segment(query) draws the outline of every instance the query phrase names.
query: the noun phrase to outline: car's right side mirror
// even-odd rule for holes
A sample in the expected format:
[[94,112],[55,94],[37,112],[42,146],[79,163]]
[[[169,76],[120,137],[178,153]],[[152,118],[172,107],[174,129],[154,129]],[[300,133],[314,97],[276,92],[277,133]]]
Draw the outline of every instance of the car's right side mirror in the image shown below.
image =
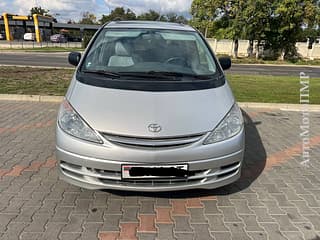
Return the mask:
[[226,70],[230,68],[231,66],[231,58],[229,57],[220,57],[219,60],[219,62],[223,70]]
[[81,57],[81,53],[77,52],[70,52],[68,58],[69,63],[75,66],[77,66],[79,64]]

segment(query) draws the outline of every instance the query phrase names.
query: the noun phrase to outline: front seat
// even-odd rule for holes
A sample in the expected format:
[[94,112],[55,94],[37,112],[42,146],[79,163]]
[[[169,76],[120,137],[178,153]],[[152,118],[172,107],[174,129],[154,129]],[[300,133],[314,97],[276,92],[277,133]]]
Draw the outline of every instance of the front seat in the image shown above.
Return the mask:
[[115,45],[115,51],[114,55],[110,57],[108,62],[108,66],[113,67],[126,67],[134,65],[134,62],[132,56],[130,56],[129,50],[120,42],[116,42]]

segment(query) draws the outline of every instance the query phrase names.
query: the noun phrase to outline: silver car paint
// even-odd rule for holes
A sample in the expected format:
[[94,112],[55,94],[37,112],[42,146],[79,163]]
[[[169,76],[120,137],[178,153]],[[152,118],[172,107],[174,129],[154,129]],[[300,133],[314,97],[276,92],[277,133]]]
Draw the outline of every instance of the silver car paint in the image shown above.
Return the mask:
[[[122,164],[148,164],[161,164],[188,163],[189,170],[216,169],[222,166],[242,161],[244,152],[244,129],[237,135],[225,141],[207,145],[202,145],[203,139],[209,135],[207,133],[202,140],[193,144],[184,147],[157,151],[129,148],[107,143],[103,145],[90,143],[73,137],[67,134],[57,126],[57,149],[56,154],[57,160],[80,166],[97,169],[102,169],[119,172]],[[239,178],[241,173],[241,164],[239,169],[232,175],[218,181],[216,180],[192,183],[185,183],[184,185],[178,186],[168,184],[167,186],[155,187],[151,185],[141,187],[134,184],[120,184],[120,182],[116,182],[112,184],[103,184],[95,179],[86,177],[82,178],[75,178],[71,175],[64,173],[60,170],[62,179],[75,185],[91,189],[116,189],[136,191],[170,191],[197,188],[207,188],[209,189],[219,187],[233,182]]]
[[[61,151],[77,154],[77,155],[96,159],[102,162],[105,160],[117,162],[115,167],[109,169],[116,170],[120,170],[120,163],[148,163],[152,164],[157,163],[166,163],[185,162],[203,160],[218,158],[239,152],[243,151],[244,131],[242,131],[236,136],[221,142],[213,144],[203,145],[203,140],[210,134],[208,133],[204,135],[201,141],[183,147],[170,149],[172,148],[157,150],[148,150],[136,148],[128,148],[106,142],[104,145],[91,143],[73,137],[67,134],[58,127],[57,130],[57,148]],[[90,167],[90,162],[84,165]],[[102,168],[108,170],[108,165]],[[226,164],[223,161],[221,165]]]
[[[189,135],[211,131],[223,119],[234,103],[234,99],[227,83],[222,87],[196,91],[170,92],[158,92],[136,91],[102,88],[91,86],[78,82],[76,82],[71,96],[68,100],[80,115],[89,125],[94,127],[97,131],[122,135],[142,137],[165,137]],[[155,133],[148,131],[148,125],[154,123],[158,124],[163,128],[159,133]]]

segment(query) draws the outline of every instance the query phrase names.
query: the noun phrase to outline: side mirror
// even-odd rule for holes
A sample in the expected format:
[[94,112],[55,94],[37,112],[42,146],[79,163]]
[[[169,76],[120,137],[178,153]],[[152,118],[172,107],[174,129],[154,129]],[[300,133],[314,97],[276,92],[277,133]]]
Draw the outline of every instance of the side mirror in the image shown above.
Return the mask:
[[81,53],[77,52],[70,52],[68,58],[68,62],[73,65],[76,66],[79,64],[81,57]]
[[226,70],[230,68],[231,66],[231,58],[229,57],[220,57],[219,60],[219,62],[223,70]]

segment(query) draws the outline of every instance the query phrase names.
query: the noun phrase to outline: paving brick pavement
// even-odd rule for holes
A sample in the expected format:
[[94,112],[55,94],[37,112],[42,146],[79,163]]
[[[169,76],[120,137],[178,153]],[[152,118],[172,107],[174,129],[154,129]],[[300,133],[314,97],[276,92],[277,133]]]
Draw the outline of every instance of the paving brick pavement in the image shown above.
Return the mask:
[[54,137],[55,121],[58,105],[53,103],[43,103],[0,101],[0,239],[53,239],[97,239],[101,240],[124,239],[181,239],[185,240],[192,239],[200,240],[217,239],[268,239],[272,240],[285,239],[300,239],[315,240],[320,238],[320,113],[310,113],[310,131],[311,161],[308,167],[301,165],[301,144],[300,131],[301,113],[261,109],[244,109],[246,124],[246,150],[241,179],[235,183],[225,187],[213,190],[199,190],[168,193],[133,193],[113,191],[90,191],[73,186],[59,180],[56,168]]

